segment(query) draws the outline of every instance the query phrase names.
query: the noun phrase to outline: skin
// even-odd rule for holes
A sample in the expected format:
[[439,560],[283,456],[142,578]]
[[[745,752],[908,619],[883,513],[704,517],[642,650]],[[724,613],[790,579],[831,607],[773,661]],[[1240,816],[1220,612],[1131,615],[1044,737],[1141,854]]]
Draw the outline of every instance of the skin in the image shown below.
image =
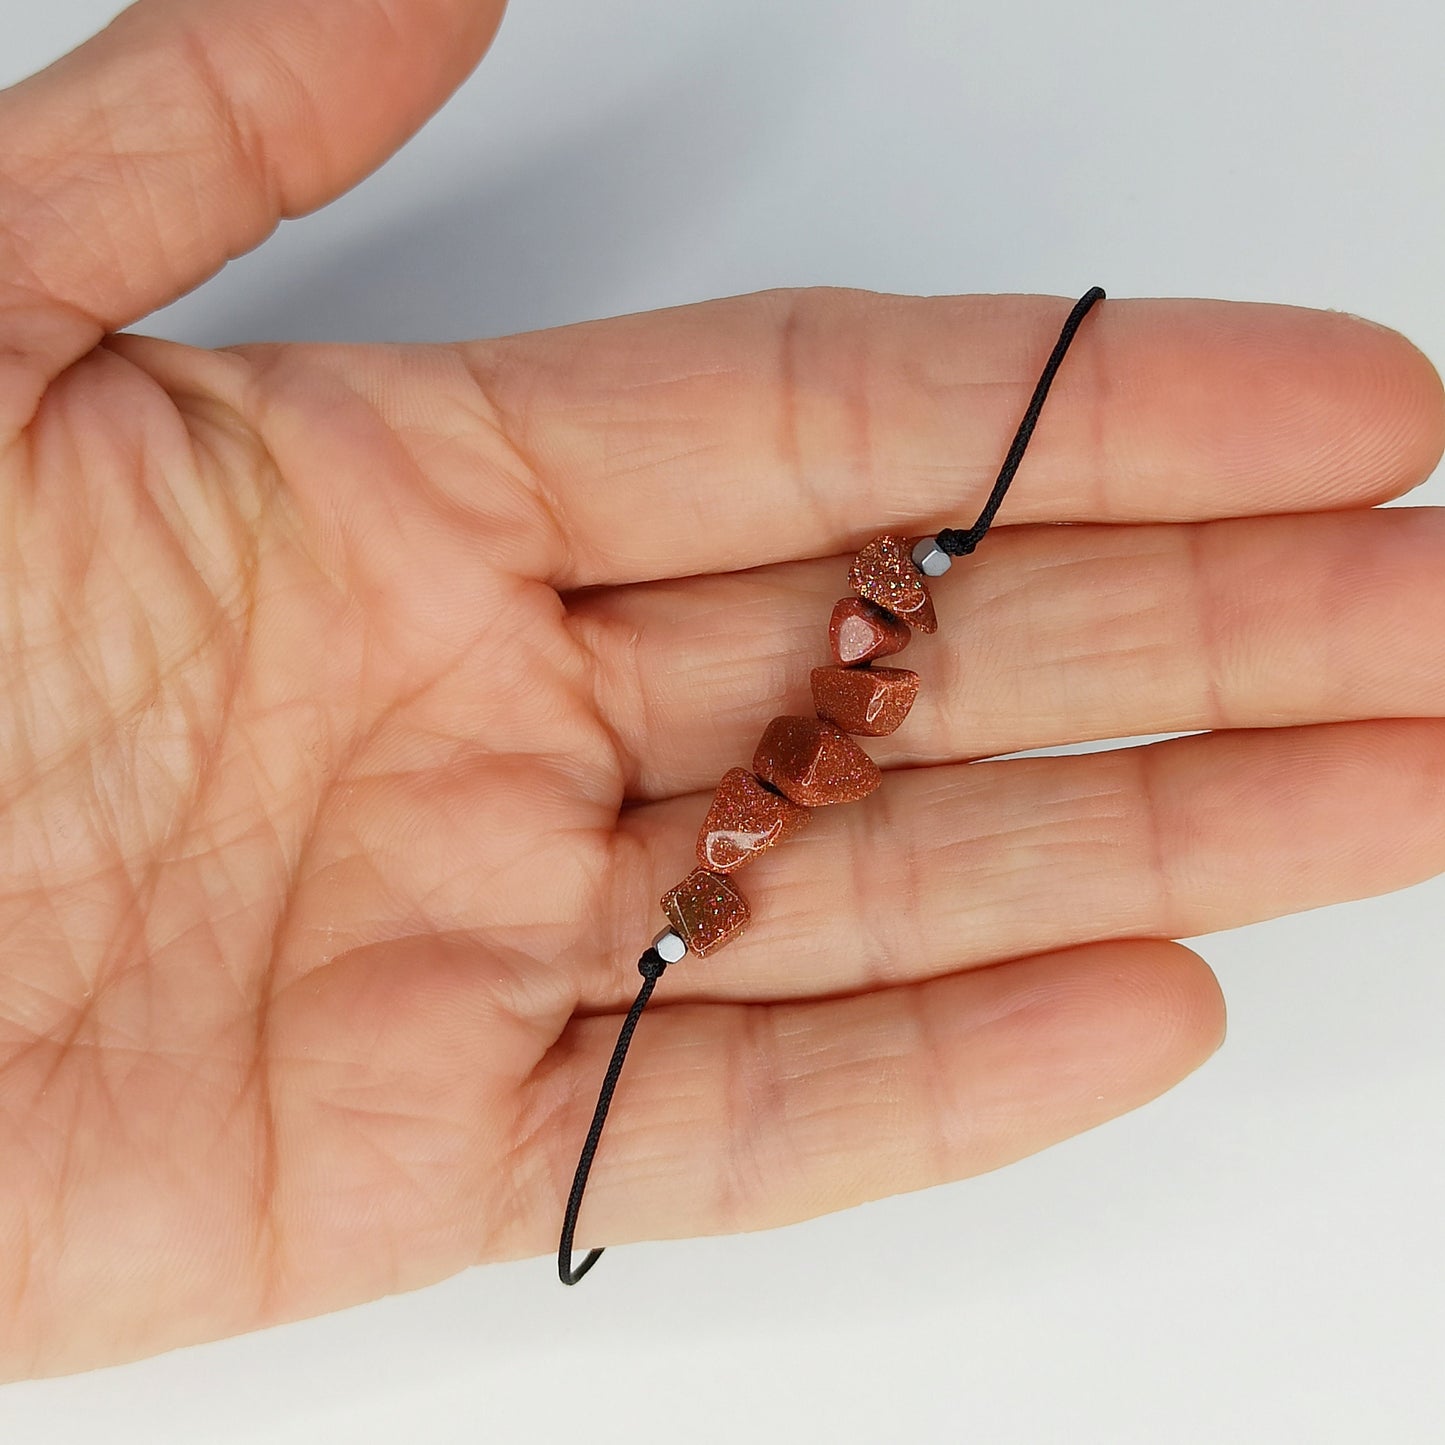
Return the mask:
[[[878,532],[967,523],[985,491],[1068,303],[1053,297],[900,298],[828,291],[775,293],[516,338],[442,347],[249,347],[210,354],[117,332],[370,171],[457,85],[488,43],[501,7],[470,0],[145,0],[98,39],[0,99],[0,927],[0,1372],[15,1377],[89,1368],[413,1288],[476,1263],[551,1251],[576,1154],[663,890],[686,872],[710,788],[778,712],[800,710],[851,550]],[[670,970],[639,1033],[586,1200],[579,1245],[760,1228],[994,1168],[1142,1104],[1199,1065],[1222,1041],[1223,1003],[1207,965],[1173,939],[1407,885],[1445,867],[1445,522],[1434,508],[1370,510],[1428,476],[1445,439],[1441,386],[1427,361],[1396,333],[1340,314],[1221,302],[1108,300],[1082,331],[995,534],[934,590],[942,627],[898,660],[923,674],[922,698],[900,732],[868,746],[889,773],[871,800],[831,811],[741,875],[755,924],[723,953]],[[971,761],[1048,744],[1165,732],[1194,736],[1082,756]]]

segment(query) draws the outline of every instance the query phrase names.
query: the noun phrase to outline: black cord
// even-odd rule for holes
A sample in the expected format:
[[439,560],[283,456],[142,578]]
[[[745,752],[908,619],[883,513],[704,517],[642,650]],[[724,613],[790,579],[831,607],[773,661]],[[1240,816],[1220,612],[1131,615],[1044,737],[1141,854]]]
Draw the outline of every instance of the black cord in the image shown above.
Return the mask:
[[620,1030],[601,1088],[590,1126],[580,1155],[567,1202],[558,1253],[558,1272],[562,1283],[573,1286],[586,1275],[603,1252],[602,1248],[592,1248],[577,1266],[572,1264],[573,1242],[579,1213],[592,1165],[633,1034],[651,994],[668,963],[651,946],[637,961],[643,982]]
[[1076,302],[1063,325],[1057,341],[1043,369],[990,495],[975,523],[967,529],[943,529],[935,538],[940,549],[953,556],[962,556],[972,552],[989,529],[1023,458],[1054,379],[1078,329],[1094,304],[1106,296],[1103,288],[1095,286]]
[[[644,980],[622,1024],[577,1164],[567,1202],[558,1248],[558,1276],[565,1285],[576,1285],[588,1272],[604,1252],[602,1248],[591,1248],[579,1264],[573,1265],[574,1236],[591,1169],[635,1029],[659,979],[668,965],[653,946],[639,957],[638,968]],[[974,525],[967,529],[945,529],[936,535],[937,544],[943,551],[956,556],[970,553],[989,529],[1026,450],[1053,381],[1078,328],[1094,304],[1105,296],[1103,289],[1095,286],[1073,306],[1041,375],[988,500]]]

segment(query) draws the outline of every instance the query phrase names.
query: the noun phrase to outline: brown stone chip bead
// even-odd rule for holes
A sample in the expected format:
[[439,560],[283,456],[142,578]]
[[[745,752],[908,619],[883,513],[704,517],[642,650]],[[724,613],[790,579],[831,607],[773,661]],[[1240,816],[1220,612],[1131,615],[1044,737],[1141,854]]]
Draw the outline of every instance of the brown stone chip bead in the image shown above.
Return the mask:
[[849,573],[849,583],[860,597],[907,621],[911,626],[925,633],[934,633],[937,629],[937,619],[922,575],[913,563],[907,538],[896,535],[883,535],[871,541],[857,554]]
[[669,920],[693,953],[704,956],[737,936],[749,923],[750,911],[746,901],[731,880],[699,867],[661,897],[661,905]]
[[697,856],[703,867],[717,873],[730,872],[805,825],[809,811],[763,785],[745,768],[729,769],[719,784],[697,840]]
[[883,667],[848,668],[827,666],[814,668],[811,674],[812,695],[818,715],[849,733],[873,738],[893,733],[907,716],[918,693],[919,675],[909,670]]
[[854,666],[876,658],[891,656],[903,650],[911,639],[911,631],[906,623],[871,602],[855,596],[842,599],[835,604],[829,626],[831,650],[836,661],[844,667]]
[[770,721],[753,759],[753,771],[796,803],[810,807],[860,800],[875,790],[881,783],[881,773],[876,764],[840,729],[819,719],[783,715]]

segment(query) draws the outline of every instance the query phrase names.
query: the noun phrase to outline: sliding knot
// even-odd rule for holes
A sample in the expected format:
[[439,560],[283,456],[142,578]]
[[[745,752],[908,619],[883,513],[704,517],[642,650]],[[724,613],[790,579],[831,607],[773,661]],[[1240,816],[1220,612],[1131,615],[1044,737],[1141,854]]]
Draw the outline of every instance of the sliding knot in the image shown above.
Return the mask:
[[638,970],[644,979],[656,980],[661,977],[667,965],[666,961],[660,956],[655,947],[649,947],[641,956],[638,961]]

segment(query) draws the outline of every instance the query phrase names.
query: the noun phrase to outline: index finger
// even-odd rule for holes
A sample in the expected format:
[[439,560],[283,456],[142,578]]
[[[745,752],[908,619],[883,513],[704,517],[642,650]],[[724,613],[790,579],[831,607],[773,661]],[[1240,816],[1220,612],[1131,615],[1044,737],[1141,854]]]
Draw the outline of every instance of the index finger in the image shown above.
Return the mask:
[[[968,525],[986,495],[1070,301],[1036,296],[914,298],[830,290],[774,292],[469,345],[462,351],[513,467],[533,485],[548,540],[538,566],[560,588],[690,575],[839,552],[879,532]],[[1092,311],[1066,360],[999,521],[1162,521],[1359,506],[1396,496],[1427,477],[1445,444],[1445,411],[1439,378],[1427,359],[1397,332],[1339,313],[1247,302],[1107,299]]]

